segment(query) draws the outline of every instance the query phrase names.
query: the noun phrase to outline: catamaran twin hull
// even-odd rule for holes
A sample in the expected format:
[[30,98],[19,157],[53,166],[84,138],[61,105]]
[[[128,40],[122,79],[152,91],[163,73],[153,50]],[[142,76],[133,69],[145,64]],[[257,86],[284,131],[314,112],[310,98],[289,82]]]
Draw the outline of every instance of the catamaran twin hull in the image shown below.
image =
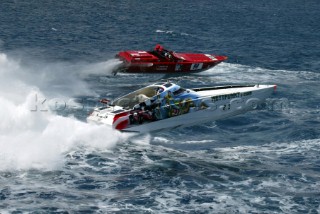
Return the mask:
[[222,119],[254,109],[267,98],[276,90],[276,85],[249,85],[227,86],[209,87],[203,88],[185,89],[173,83],[156,83],[128,94],[117,99],[110,104],[94,109],[87,119],[88,122],[110,125],[114,128],[122,131],[141,132],[148,132],[165,129],[201,124],[211,121]]

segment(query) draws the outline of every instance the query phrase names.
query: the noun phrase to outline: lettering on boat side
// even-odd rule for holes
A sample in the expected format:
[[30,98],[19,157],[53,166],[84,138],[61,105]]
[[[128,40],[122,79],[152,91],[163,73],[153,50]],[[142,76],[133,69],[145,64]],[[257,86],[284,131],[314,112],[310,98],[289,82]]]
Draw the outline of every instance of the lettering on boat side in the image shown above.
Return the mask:
[[243,97],[252,95],[252,92],[245,92],[241,93],[240,92],[236,93],[225,95],[212,96],[211,98],[212,102],[216,102],[217,101],[230,99]]
[[168,69],[168,66],[158,66],[157,65],[156,70],[163,70],[164,71]]

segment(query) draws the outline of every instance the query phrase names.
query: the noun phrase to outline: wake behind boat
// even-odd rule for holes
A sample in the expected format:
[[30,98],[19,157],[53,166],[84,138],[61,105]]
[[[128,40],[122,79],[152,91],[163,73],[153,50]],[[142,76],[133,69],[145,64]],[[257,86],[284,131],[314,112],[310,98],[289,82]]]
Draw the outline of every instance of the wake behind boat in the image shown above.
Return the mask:
[[213,67],[227,59],[227,56],[220,56],[211,54],[195,53],[178,53],[164,49],[161,45],[157,45],[152,51],[139,51],[129,50],[120,52],[115,56],[123,62],[122,66],[113,73],[116,74],[117,72],[138,73],[164,73],[168,74],[187,73],[193,73],[202,71]]
[[118,98],[111,103],[107,100],[102,100],[106,105],[102,107],[95,108],[93,112],[88,116],[87,121],[91,123],[106,124],[118,130],[137,132],[149,132],[164,129],[193,125],[226,118],[235,115],[240,114],[253,109],[271,95],[276,89],[276,85],[240,85],[220,86],[189,89],[185,89],[171,82],[166,82],[162,83],[157,83],[150,85]]

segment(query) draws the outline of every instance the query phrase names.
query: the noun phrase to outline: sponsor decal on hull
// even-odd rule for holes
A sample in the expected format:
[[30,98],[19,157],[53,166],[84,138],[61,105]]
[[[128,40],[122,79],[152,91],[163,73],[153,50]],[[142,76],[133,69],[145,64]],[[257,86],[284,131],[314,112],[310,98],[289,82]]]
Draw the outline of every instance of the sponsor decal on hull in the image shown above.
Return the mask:
[[191,66],[190,70],[198,70],[202,69],[203,65],[203,63],[193,63]]
[[160,65],[162,66],[156,66],[156,70],[161,71],[166,71],[168,68],[168,66]]

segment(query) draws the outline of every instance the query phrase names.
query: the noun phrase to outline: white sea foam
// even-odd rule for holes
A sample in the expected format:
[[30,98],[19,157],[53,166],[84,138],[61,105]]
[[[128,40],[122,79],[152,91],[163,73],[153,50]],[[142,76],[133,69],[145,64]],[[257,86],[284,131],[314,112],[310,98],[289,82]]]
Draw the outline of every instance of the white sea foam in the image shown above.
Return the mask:
[[25,67],[20,62],[9,57],[5,53],[0,53],[0,158],[0,170],[12,170],[29,169],[34,168],[48,170],[60,168],[64,162],[64,155],[70,151],[77,149],[81,147],[96,149],[110,149],[126,135],[120,133],[103,126],[93,125],[81,122],[71,117],[64,117],[55,115],[48,109],[43,111],[35,99],[37,96],[39,101],[44,97],[55,95],[67,97],[74,94],[83,93],[91,93],[85,82],[74,72],[64,74],[66,67],[58,64],[52,65],[47,65],[41,69],[39,63],[35,68],[29,67]]
[[150,145],[151,137],[151,135],[150,134],[146,134],[144,135],[138,135],[132,138],[131,137],[131,142],[137,145],[144,146]]
[[112,59],[105,61],[87,65],[81,70],[80,71],[81,75],[113,75],[113,71],[117,69],[122,63],[120,60],[116,59]]
[[162,30],[158,29],[154,32],[158,33],[169,34],[170,35],[177,34],[183,36],[192,36],[190,34],[183,32],[177,32],[170,30]]
[[[275,142],[262,145],[252,146],[246,146],[238,145],[240,146],[231,147],[215,148],[213,155],[219,156],[219,154],[223,154],[219,159],[215,159],[215,162],[222,161],[222,162],[226,161],[230,161],[234,162],[237,161],[241,162],[251,160],[249,159],[254,159],[258,156],[266,160],[278,159],[279,157],[291,155],[295,156],[301,154],[309,154],[308,158],[316,158],[316,151],[320,149],[320,139],[312,139],[310,140],[306,140],[290,142],[282,142],[284,143]],[[204,151],[199,151],[199,155],[202,156],[205,154],[200,154]]]
[[274,84],[284,83],[290,81],[290,85],[295,85],[303,83],[313,81],[311,82],[319,81],[320,77],[319,73],[308,71],[297,71],[277,70],[273,70],[257,67],[252,67],[244,65],[222,62],[222,63],[212,68],[202,72],[195,74],[201,76],[205,76],[215,81],[224,82],[229,82],[231,81],[235,83],[239,82],[243,83],[245,81],[249,83],[276,83]]
[[200,140],[187,140],[183,139],[180,141],[175,140],[175,141],[170,140],[163,137],[154,137],[153,140],[155,142],[170,144],[201,144],[212,143],[216,142],[213,140],[208,140],[204,139]]
[[171,141],[163,137],[155,137],[152,139],[156,142],[165,143],[170,143]]

